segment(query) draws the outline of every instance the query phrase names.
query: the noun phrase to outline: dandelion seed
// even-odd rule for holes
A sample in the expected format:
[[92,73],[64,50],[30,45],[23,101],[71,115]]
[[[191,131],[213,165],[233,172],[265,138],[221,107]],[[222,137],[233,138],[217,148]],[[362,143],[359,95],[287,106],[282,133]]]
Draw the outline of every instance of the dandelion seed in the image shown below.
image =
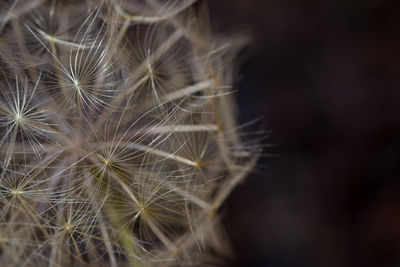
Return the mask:
[[18,124],[22,124],[24,120],[23,116],[22,116],[18,111],[15,115],[14,119],[17,125]]

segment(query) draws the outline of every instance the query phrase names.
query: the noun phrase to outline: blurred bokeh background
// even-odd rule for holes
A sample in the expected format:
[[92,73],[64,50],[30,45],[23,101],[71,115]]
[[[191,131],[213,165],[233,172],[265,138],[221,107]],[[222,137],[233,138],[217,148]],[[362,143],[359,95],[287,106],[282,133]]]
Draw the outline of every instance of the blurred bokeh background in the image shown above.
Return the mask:
[[267,142],[277,145],[266,152],[277,153],[280,157],[263,157],[257,171],[235,190],[224,207],[224,222],[236,256],[226,266],[315,267],[379,266],[384,267],[400,266],[400,43],[400,1],[382,0],[210,0],[208,4],[214,29],[221,32],[239,27],[250,28],[256,40],[244,51],[246,60],[242,64],[237,81],[241,123],[261,116],[266,129],[273,130]]

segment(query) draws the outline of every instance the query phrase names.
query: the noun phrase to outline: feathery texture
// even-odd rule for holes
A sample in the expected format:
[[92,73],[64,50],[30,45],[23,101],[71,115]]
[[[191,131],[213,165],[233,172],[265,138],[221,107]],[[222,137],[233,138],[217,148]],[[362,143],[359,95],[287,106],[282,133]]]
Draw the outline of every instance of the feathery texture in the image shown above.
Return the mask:
[[244,143],[236,122],[231,92],[234,56],[244,43],[241,39],[227,39],[212,35],[201,15],[193,8],[194,0],[110,0],[104,1],[8,0],[0,5],[0,266],[181,266],[218,264],[218,257],[226,253],[217,211],[232,190],[254,166],[260,152],[257,142]]

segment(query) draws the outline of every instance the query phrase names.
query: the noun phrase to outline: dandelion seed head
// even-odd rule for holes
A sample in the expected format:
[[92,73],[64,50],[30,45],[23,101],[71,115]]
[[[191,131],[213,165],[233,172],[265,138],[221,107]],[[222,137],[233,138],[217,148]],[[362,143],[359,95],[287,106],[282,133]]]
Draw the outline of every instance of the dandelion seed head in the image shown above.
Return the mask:
[[214,36],[202,23],[202,16],[197,17],[193,0],[171,1],[145,0],[122,0],[51,1],[34,0],[30,1],[7,1],[2,7],[0,57],[0,189],[0,237],[4,237],[0,255],[0,266],[167,266],[208,265],[206,259],[225,254],[224,241],[219,234],[218,210],[233,189],[254,167],[260,152],[256,139],[248,141],[236,122],[232,89],[234,58],[242,43],[239,39]]

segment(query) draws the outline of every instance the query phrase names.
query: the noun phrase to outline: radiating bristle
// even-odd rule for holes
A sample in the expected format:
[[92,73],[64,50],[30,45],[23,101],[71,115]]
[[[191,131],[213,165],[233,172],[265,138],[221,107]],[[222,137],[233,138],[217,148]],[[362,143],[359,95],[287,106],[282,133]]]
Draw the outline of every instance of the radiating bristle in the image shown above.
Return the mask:
[[0,266],[183,266],[209,264],[213,257],[224,254],[217,210],[233,189],[254,166],[261,151],[257,141],[245,143],[236,124],[232,92],[232,61],[242,42],[231,39],[216,38],[201,25],[202,17],[195,17],[192,6],[195,0],[169,1],[147,0],[88,0],[84,1],[38,0],[10,1],[0,4],[0,186]]

